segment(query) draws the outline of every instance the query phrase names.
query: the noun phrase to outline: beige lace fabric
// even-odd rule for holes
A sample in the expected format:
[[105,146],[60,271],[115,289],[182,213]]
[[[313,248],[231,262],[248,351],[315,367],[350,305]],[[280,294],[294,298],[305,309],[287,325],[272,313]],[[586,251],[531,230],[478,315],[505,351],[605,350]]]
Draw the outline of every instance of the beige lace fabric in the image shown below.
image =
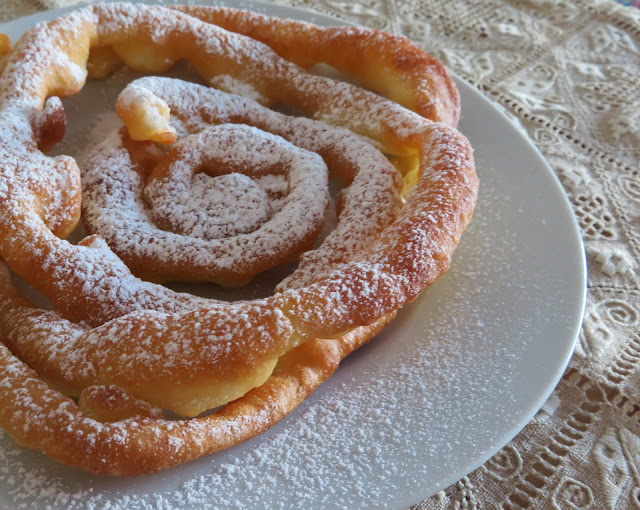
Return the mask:
[[[356,3],[336,0],[278,0],[283,4],[313,9],[348,21],[403,34],[441,58],[451,69],[517,118],[557,173],[575,209],[587,251],[589,271],[589,296],[584,325],[574,358],[555,392],[530,424],[486,464],[441,493],[417,505],[415,509],[623,509],[640,508],[640,214],[640,9],[620,6],[609,0],[533,0],[529,1],[415,0],[364,0]],[[56,6],[69,5],[74,0],[5,0],[0,7],[0,19],[6,20]]]

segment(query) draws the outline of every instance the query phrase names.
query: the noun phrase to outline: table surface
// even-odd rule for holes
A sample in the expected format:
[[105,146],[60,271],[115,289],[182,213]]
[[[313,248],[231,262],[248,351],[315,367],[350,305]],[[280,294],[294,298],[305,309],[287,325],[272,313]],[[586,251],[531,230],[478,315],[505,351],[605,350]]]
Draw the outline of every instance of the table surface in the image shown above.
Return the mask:
[[[336,0],[281,0],[276,3],[309,8],[341,19],[404,35],[443,60],[450,69],[502,107],[521,124],[562,181],[581,228],[589,265],[588,299],[584,323],[574,357],[556,390],[531,423],[523,431],[482,467],[435,496],[413,507],[417,509],[479,508],[548,509],[617,509],[640,508],[640,174],[640,17],[640,2],[532,0],[528,1],[412,0],[367,0],[356,3]],[[0,7],[0,20],[7,20],[58,6],[74,4],[74,0],[7,0]]]

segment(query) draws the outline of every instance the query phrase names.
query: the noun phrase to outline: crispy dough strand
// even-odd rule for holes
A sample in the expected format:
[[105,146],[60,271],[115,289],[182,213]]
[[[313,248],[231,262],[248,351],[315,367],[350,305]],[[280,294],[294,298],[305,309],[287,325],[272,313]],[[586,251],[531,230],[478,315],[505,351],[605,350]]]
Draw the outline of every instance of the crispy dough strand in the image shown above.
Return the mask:
[[335,371],[343,358],[381,330],[392,319],[392,315],[381,318],[373,325],[360,328],[336,340],[313,340],[292,351],[282,360],[266,383],[252,390],[243,397],[229,404],[212,416],[181,421],[171,421],[155,418],[131,418],[113,423],[101,423],[84,414],[73,401],[46,385],[35,372],[13,355],[0,342],[0,423],[17,442],[26,447],[43,451],[53,459],[99,474],[112,475],[135,475],[159,471],[238,444],[267,430],[299,405],[306,397]]
[[174,6],[173,8],[237,33],[249,36],[268,45],[284,58],[308,70],[317,64],[327,64],[348,75],[359,80],[371,89],[426,118],[453,126],[457,125],[460,114],[460,103],[459,94],[442,63],[438,59],[416,47],[405,37],[359,27],[321,27],[308,23],[243,12],[235,9],[195,6]]

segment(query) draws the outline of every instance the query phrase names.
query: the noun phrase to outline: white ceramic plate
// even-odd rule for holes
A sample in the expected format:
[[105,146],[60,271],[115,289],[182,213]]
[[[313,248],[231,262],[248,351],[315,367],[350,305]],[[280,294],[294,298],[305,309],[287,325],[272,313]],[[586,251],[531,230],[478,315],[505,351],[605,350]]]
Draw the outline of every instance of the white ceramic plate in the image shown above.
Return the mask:
[[[122,508],[405,508],[448,486],[486,461],[530,421],[556,385],[571,356],[581,322],[585,296],[585,261],[579,233],[570,205],[556,177],[534,147],[514,125],[475,90],[459,81],[464,111],[460,127],[473,143],[481,185],[480,197],[471,226],[464,235],[450,271],[410,306],[406,307],[381,335],[345,360],[335,375],[280,424],[245,444],[156,475],[121,479],[98,478],[51,462],[41,454],[20,449],[5,434],[0,434],[0,503],[8,508]],[[245,3],[236,5],[271,14],[309,20],[321,24],[338,24],[334,19],[301,10],[263,4]],[[87,131],[101,108],[72,98],[68,105],[70,125],[85,117],[70,134]],[[33,23],[57,16],[68,9],[30,16],[0,27],[14,39]]]

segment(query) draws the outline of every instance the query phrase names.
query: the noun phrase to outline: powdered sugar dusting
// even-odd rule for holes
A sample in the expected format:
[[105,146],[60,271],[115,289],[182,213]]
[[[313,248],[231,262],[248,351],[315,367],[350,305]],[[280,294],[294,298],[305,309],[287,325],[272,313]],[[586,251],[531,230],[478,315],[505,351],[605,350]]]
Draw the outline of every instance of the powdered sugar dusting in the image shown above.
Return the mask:
[[[264,190],[248,177],[239,173],[225,174],[213,179],[203,173],[199,173],[193,177],[189,189],[169,187],[170,193],[156,195],[160,200],[153,200],[153,210],[157,221],[163,221],[170,225],[169,229],[180,234],[205,240],[225,238],[258,230],[271,217],[273,209]],[[153,196],[153,192],[147,187],[147,197]],[[169,200],[174,197],[179,201]]]
[[[90,330],[75,328],[58,315],[24,311],[25,304],[12,298],[2,305],[13,313],[3,315],[3,330],[18,338],[32,315],[40,313],[39,331],[26,339],[41,349],[43,360],[34,361],[44,374],[51,354],[66,342],[78,353],[68,360],[84,368],[53,367],[64,373],[79,372],[87,379],[78,384],[119,384],[146,399],[145,391],[131,377],[162,385],[190,367],[200,372],[179,381],[184,391],[197,378],[236,377],[237,364],[232,367],[227,360],[240,360],[240,369],[269,368],[281,354],[310,338],[335,336],[357,325],[368,324],[410,300],[448,267],[448,259],[471,211],[475,194],[472,159],[466,142],[452,131],[431,123],[368,92],[310,75],[276,57],[267,47],[162,9],[112,4],[87,9],[59,23],[69,39],[97,37],[104,44],[118,43],[135,19],[155,28],[148,41],[166,50],[175,44],[175,33],[186,32],[193,36],[194,52],[211,57],[220,65],[239,63],[233,78],[250,84],[259,94],[280,86],[294,104],[311,115],[345,125],[363,136],[310,119],[289,119],[240,96],[227,96],[195,86],[153,79],[137,82],[157,91],[169,105],[178,95],[188,98],[181,111],[176,107],[177,131],[198,133],[208,123],[251,124],[250,130],[269,128],[268,140],[279,136],[327,160],[330,171],[349,185],[338,199],[339,225],[314,254],[304,257],[297,271],[281,285],[282,292],[266,299],[229,305],[175,293],[163,287],[138,280],[101,239],[92,236],[76,246],[54,238],[37,207],[18,215],[18,203],[4,211],[11,229],[2,242],[27,244],[34,249],[9,261],[13,268],[36,283],[66,317],[98,326]],[[11,405],[22,406],[10,420],[27,411],[27,428],[41,426],[48,435],[53,429],[45,417],[87,434],[88,460],[98,462],[90,453],[105,443],[123,451],[150,431],[163,441],[166,466],[183,461],[179,456],[187,443],[197,446],[215,429],[221,438],[229,436],[226,430],[207,428],[202,420],[176,424],[135,420],[119,425],[102,425],[80,416],[72,403],[47,390],[42,403],[19,397],[33,380],[23,373],[24,388],[13,388]],[[131,212],[114,212],[110,222],[146,225],[150,215],[139,196],[153,202],[156,190],[145,191],[143,163],[124,179],[126,187],[109,172],[123,165],[136,166],[117,132],[86,158],[85,194],[88,202],[98,188],[104,187],[97,202],[107,197],[133,204]],[[301,175],[277,170],[274,174],[286,174],[290,194],[283,196],[283,181],[270,177],[252,188],[260,199],[274,195],[279,202],[262,215],[282,219],[282,231],[298,232],[287,209],[290,202],[306,202],[319,188],[296,195],[297,185],[308,173],[303,162]],[[418,153],[424,165],[431,165],[403,210],[399,194],[403,182],[383,154],[372,148],[362,136],[376,139],[385,150]],[[54,169],[72,177],[59,184],[67,201],[46,203],[46,215],[73,219],[67,200],[77,194],[77,170],[70,159],[58,158]],[[33,71],[59,68],[70,91],[80,87],[82,63],[55,57],[55,61],[38,61]],[[165,407],[191,415],[218,404],[196,394],[194,401],[167,403]],[[16,91],[32,95],[25,118],[33,117],[47,91],[34,82]],[[155,234],[142,241],[117,234],[146,252],[171,251]],[[108,204],[100,213],[89,203],[84,211],[90,225],[113,211]],[[167,120],[160,102],[147,123],[163,127]],[[124,95],[124,104],[136,107],[155,96]],[[214,102],[202,106],[202,98],[213,95],[223,97],[223,108]],[[255,417],[258,427],[271,411],[266,403]],[[279,163],[287,157],[267,149],[262,155]],[[250,250],[243,240],[230,251],[246,255]],[[200,65],[204,79],[209,82],[216,70]],[[223,267],[233,265],[223,252],[216,257]],[[32,145],[27,128],[17,144]],[[296,215],[324,216],[310,207]],[[235,399],[259,381],[237,393],[219,398]],[[123,59],[135,67],[136,51]],[[156,180],[171,188],[177,180]],[[195,189],[208,194],[201,179]],[[17,196],[8,199],[29,201],[31,197]],[[206,228],[205,239],[216,238]],[[191,137],[183,145],[189,153]],[[45,26],[35,39],[50,30]],[[298,148],[286,153],[303,154]],[[191,169],[181,173],[194,177]],[[260,163],[255,172],[262,177]]]
[[[544,307],[532,315],[525,334],[520,320],[510,317],[513,308],[504,297],[513,281],[526,276],[526,242],[508,227],[510,215],[505,208],[499,176],[491,172],[485,176],[484,199],[479,205],[478,218],[457,254],[457,261],[442,283],[406,311],[381,337],[345,361],[343,368],[283,423],[247,444],[175,470],[170,478],[160,475],[127,480],[125,484],[71,473],[35,456],[27,454],[8,444],[0,458],[0,476],[12,481],[13,495],[28,508],[34,499],[57,508],[81,509],[184,508],[214,509],[222,506],[243,509],[267,506],[271,508],[400,506],[402,494],[412,494],[420,484],[451,468],[473,452],[492,449],[501,435],[494,423],[509,424],[517,420],[516,405],[511,390],[522,351],[546,314]],[[490,249],[495,256],[489,260],[481,255]],[[511,269],[511,278],[503,278],[508,265]]]
[[250,98],[260,103],[266,102],[266,99],[254,88],[249,84],[245,82],[228,75],[219,75],[211,78],[209,82],[211,86],[227,92]]

